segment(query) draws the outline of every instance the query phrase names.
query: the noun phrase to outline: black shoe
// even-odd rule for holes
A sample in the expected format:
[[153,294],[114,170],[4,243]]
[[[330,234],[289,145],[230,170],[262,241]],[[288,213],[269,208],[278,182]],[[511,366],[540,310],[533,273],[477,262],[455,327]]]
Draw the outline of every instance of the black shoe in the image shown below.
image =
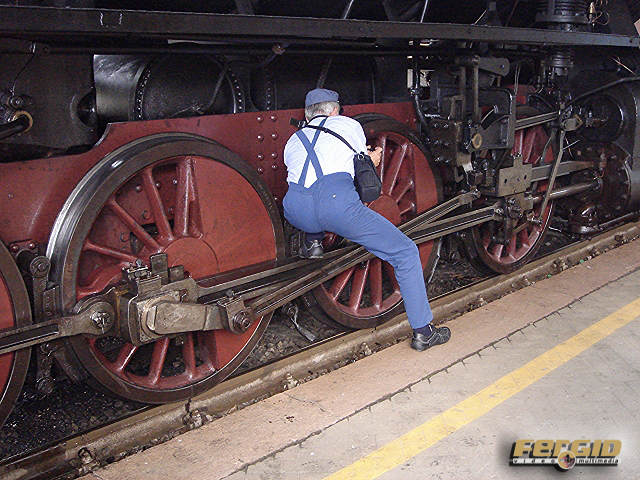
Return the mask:
[[411,345],[414,350],[423,351],[434,346],[443,344],[449,341],[451,334],[449,327],[434,327],[434,332],[429,336],[418,333],[414,330]]
[[314,240],[310,241],[305,241],[301,247],[299,251],[299,256],[303,258],[312,259],[319,259],[323,257],[324,252],[322,244],[320,240]]

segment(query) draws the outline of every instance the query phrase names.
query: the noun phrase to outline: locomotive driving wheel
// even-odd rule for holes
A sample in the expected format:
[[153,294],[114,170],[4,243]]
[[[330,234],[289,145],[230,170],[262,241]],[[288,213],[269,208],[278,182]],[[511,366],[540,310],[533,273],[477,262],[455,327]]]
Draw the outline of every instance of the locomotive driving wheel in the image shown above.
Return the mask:
[[[136,262],[148,266],[150,254],[167,253],[169,266],[183,265],[187,276],[197,279],[280,258],[283,254],[283,235],[278,212],[273,198],[260,178],[244,160],[213,141],[187,134],[159,134],[131,142],[107,156],[91,170],[73,192],[54,225],[49,251],[54,281],[61,285],[64,308],[68,311],[80,300],[119,282],[122,277],[122,269]],[[72,337],[68,342],[76,357],[93,378],[108,389],[124,397],[143,402],[158,403],[175,401],[197,395],[223,380],[244,361],[265,330],[271,315],[259,318],[243,333],[237,334],[224,330],[185,333],[166,337],[139,347],[116,337]]]
[[[480,271],[501,273],[510,273],[518,269],[531,260],[542,244],[549,227],[554,205],[554,201],[549,201],[544,212],[541,212],[542,202],[536,203],[527,219],[526,211],[513,228],[513,232],[506,242],[501,231],[502,227],[500,222],[491,221],[472,228],[465,233],[464,240],[467,256],[471,264]],[[544,149],[549,141],[549,135],[543,126],[538,125],[516,131],[512,155],[521,155],[523,164],[541,165],[554,162],[553,144]],[[534,196],[542,197],[547,190],[548,182],[545,180],[532,184],[530,191]],[[519,107],[517,111],[519,119],[539,114],[537,110],[530,107]],[[487,198],[482,197],[477,203],[479,207]],[[540,220],[534,222],[531,218]]]
[[[380,198],[368,205],[396,225],[408,220],[438,204],[442,198],[442,189],[439,177],[416,133],[405,125],[389,117],[374,114],[360,117],[369,145],[382,147],[382,158],[378,170],[383,184]],[[313,290],[313,296],[322,310],[335,321],[350,328],[372,328],[385,322],[397,315],[403,307],[401,293],[391,265],[377,257],[347,270]],[[418,246],[425,277],[430,278],[436,265],[440,247],[440,240],[424,242]],[[328,234],[324,241],[325,247],[329,247],[340,239]]]
[[[31,312],[28,295],[19,271],[11,255],[4,245],[0,242],[0,330],[8,328],[23,327],[31,324]],[[29,364],[31,348],[24,348],[8,354],[0,355],[0,428],[9,415],[22,389]]]

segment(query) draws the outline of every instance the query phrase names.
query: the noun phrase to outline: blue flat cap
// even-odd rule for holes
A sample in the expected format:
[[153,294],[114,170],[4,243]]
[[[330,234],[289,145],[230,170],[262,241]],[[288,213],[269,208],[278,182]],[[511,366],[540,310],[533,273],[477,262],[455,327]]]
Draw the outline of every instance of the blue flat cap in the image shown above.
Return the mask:
[[331,101],[335,102],[339,102],[339,96],[337,92],[331,90],[318,88],[310,91],[306,96],[305,103],[305,107],[318,103]]

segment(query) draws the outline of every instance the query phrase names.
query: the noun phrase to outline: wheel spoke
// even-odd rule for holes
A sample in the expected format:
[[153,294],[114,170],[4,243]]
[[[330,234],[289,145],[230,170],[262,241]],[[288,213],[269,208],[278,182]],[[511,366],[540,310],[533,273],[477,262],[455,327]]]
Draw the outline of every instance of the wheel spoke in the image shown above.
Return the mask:
[[158,230],[160,242],[164,244],[172,242],[174,239],[170,224],[166,214],[165,209],[160,196],[153,173],[153,165],[146,168],[142,171],[142,177],[146,196],[149,202],[155,224]]
[[106,204],[111,210],[131,231],[152,253],[159,253],[161,249],[160,245],[155,240],[155,239],[148,234],[145,229],[118,204],[113,196],[111,196]]
[[515,261],[516,259],[516,248],[517,248],[515,235],[513,236],[507,247],[507,256],[508,256],[510,260]]
[[148,383],[152,385],[156,385],[160,379],[165,362],[170,340],[169,338],[162,338],[164,339],[157,340],[154,345],[148,376]]
[[393,190],[391,197],[397,202],[395,203],[400,203],[402,197],[414,187],[414,182],[412,178],[407,177],[402,179],[398,182],[396,186]]
[[529,247],[531,244],[530,240],[529,233],[526,227],[521,230],[520,235],[520,241],[522,246],[525,247]]
[[502,255],[504,249],[504,245],[496,242],[490,250],[490,254],[494,257],[495,257],[499,262]]
[[116,373],[120,373],[124,371],[124,370],[131,360],[138,348],[132,344],[125,344],[120,351],[113,365],[114,369]]
[[381,306],[383,299],[382,267],[382,262],[379,258],[375,258],[370,261],[369,284],[370,288],[371,302],[374,306],[378,308]]
[[489,247],[491,243],[491,238],[492,236],[490,230],[487,228],[483,230],[482,237],[482,244],[484,248],[484,249],[489,250]]
[[211,334],[203,332],[199,332],[197,335],[197,339],[199,348],[199,352],[201,360],[212,369],[215,370],[218,366],[216,359],[216,347],[215,334]]
[[174,229],[175,235],[179,237],[196,236],[201,235],[197,226],[201,223],[196,221],[199,210],[197,203],[195,165],[195,160],[191,157],[186,157],[177,163],[177,177],[176,200],[174,223]]
[[407,154],[407,150],[408,148],[406,144],[402,144],[395,150],[391,159],[390,163],[386,168],[385,174],[383,180],[382,194],[390,195],[398,179],[402,165]]
[[83,246],[83,251],[91,251],[120,260],[123,262],[134,263],[139,258],[135,256],[126,252],[120,251],[108,246],[95,243],[91,242],[87,237]]
[[353,276],[353,279],[349,304],[349,308],[355,311],[359,307],[362,300],[365,289],[367,276],[368,275],[369,267],[370,262],[366,262],[365,266],[359,266],[355,267],[355,272]]
[[387,167],[387,160],[388,160],[386,152],[388,135],[383,134],[376,137],[376,144],[381,147],[382,151],[381,152],[381,159],[379,169],[380,178],[384,178]]
[[412,213],[416,211],[416,206],[414,202],[407,200],[403,201],[398,205],[400,214],[404,215],[408,213]]
[[332,295],[334,299],[337,299],[348,283],[351,277],[354,272],[355,267],[354,267],[347,270],[336,276],[328,292]]
[[191,378],[195,377],[197,372],[195,351],[194,340],[194,333],[186,333],[186,340],[182,347],[182,354],[185,365],[185,371],[187,375]]

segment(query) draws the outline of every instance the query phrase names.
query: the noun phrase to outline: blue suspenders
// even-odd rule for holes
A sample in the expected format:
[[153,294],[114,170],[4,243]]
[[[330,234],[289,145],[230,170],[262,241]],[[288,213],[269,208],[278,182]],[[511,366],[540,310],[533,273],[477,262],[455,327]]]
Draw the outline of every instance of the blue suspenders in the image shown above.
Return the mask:
[[[298,185],[304,187],[305,182],[308,169],[310,163],[312,164],[316,172],[316,176],[318,179],[324,176],[316,153],[314,148],[321,131],[317,130],[314,135],[312,142],[310,142],[306,135],[301,131],[295,132],[301,141],[307,152],[307,157],[305,161]],[[328,117],[323,119],[320,125],[322,128]]]

